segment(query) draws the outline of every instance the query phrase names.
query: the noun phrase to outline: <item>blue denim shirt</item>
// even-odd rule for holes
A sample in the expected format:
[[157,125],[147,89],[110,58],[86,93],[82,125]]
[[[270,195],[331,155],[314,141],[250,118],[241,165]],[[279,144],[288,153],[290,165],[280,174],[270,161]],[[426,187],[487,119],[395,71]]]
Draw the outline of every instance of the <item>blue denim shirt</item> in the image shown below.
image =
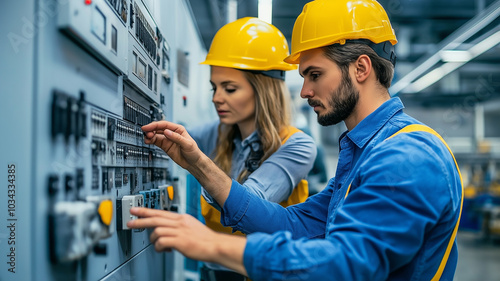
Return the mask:
[[[421,124],[402,112],[403,106],[399,98],[392,98],[363,120],[351,131],[343,134],[340,139],[340,151],[336,177],[331,179],[325,189],[305,202],[286,208],[261,200],[233,181],[229,196],[223,207],[221,220],[224,225],[249,233],[244,254],[244,265],[251,280],[430,280],[436,272],[443,257],[460,212],[461,186],[459,175],[452,157],[445,145],[437,137],[425,132],[402,133],[392,138],[387,138],[409,124]],[[454,243],[441,280],[453,280],[457,261],[457,249]],[[351,184],[350,194],[346,197],[347,188]]]

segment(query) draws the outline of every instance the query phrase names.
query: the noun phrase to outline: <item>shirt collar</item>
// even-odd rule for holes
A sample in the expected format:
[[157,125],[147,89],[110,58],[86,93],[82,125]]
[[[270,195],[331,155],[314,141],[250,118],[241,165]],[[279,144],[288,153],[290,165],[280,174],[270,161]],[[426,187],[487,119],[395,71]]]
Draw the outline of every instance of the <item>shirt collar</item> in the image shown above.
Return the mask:
[[399,97],[394,97],[385,102],[378,108],[373,112],[365,118],[351,131],[347,133],[347,137],[360,148],[361,148],[383,127],[397,112],[402,110],[404,106]]
[[252,147],[255,149],[259,148],[258,147],[254,147],[255,145],[253,143],[257,142],[255,141],[260,141],[260,139],[256,130],[243,140],[241,140],[241,135],[238,134],[233,140],[234,144],[239,145],[242,147],[246,147],[247,145],[252,144]]

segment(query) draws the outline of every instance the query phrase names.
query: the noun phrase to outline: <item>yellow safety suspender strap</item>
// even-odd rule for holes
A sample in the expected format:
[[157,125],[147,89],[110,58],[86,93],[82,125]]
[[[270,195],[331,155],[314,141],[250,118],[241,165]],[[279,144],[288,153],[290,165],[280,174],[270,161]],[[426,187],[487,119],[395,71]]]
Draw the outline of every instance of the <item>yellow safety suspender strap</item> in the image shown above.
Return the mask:
[[[279,204],[285,207],[290,206],[299,203],[304,202],[308,198],[309,194],[308,185],[308,181],[303,178],[293,190],[290,196],[284,201]],[[280,137],[282,140],[282,145],[294,134],[302,131],[292,126],[290,126],[280,131]]]
[[[408,133],[412,132],[419,131],[427,132],[435,136],[442,141],[442,142],[447,148],[454,160],[460,179],[462,190],[460,207],[459,216],[447,246],[446,250],[439,267],[435,275],[431,280],[435,281],[440,279],[445,267],[449,257],[453,244],[455,240],[458,229],[461,216],[462,209],[463,203],[463,182],[459,167],[455,158],[451,150],[447,144],[441,136],[435,131],[429,127],[424,125],[418,124],[413,124],[405,127],[386,139],[389,139],[401,133]],[[346,198],[350,191],[351,184],[349,184],[345,197]]]

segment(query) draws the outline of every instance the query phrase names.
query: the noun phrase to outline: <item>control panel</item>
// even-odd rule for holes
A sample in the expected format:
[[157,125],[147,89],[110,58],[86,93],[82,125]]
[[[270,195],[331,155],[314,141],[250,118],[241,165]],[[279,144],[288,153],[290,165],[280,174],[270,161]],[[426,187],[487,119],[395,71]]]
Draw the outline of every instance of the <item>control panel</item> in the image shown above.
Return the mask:
[[[176,252],[158,253],[150,242],[151,229],[128,229],[127,222],[137,218],[129,213],[132,207],[144,207],[186,214],[186,199],[191,191],[185,186],[189,174],[174,163],[165,152],[153,145],[145,144],[141,127],[154,121],[168,120],[183,124],[197,125],[192,120],[207,120],[203,106],[210,102],[209,69],[197,64],[207,55],[187,1],[133,0],[107,0],[49,1],[29,0],[12,3],[0,12],[5,22],[0,28],[9,40],[3,40],[0,69],[6,79],[2,80],[6,92],[0,110],[5,119],[3,130],[12,136],[3,139],[0,146],[1,165],[8,168],[2,177],[2,182],[9,182],[8,212],[0,213],[0,220],[10,228],[3,227],[0,231],[0,280],[26,281],[43,280],[53,281],[66,280],[84,281],[99,280],[197,280],[197,267],[186,269],[184,257]],[[187,83],[177,75],[179,70],[200,83]],[[179,53],[189,57],[178,70],[177,64]]]

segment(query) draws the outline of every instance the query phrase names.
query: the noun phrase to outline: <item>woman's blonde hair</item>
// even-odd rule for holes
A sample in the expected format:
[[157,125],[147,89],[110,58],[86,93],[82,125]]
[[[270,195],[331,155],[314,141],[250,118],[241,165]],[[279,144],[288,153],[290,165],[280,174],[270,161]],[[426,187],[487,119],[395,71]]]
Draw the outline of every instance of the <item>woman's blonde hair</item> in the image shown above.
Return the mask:
[[[243,71],[245,77],[252,86],[255,94],[255,119],[256,129],[261,141],[264,154],[260,161],[259,165],[273,154],[281,145],[280,131],[284,128],[290,125],[290,109],[289,104],[290,94],[284,81],[248,71]],[[218,136],[217,145],[214,152],[214,161],[226,174],[230,175],[234,146],[233,140],[239,133],[238,125],[227,125],[220,123],[218,130]],[[246,168],[240,174],[236,180],[241,183],[247,178],[250,173]]]

